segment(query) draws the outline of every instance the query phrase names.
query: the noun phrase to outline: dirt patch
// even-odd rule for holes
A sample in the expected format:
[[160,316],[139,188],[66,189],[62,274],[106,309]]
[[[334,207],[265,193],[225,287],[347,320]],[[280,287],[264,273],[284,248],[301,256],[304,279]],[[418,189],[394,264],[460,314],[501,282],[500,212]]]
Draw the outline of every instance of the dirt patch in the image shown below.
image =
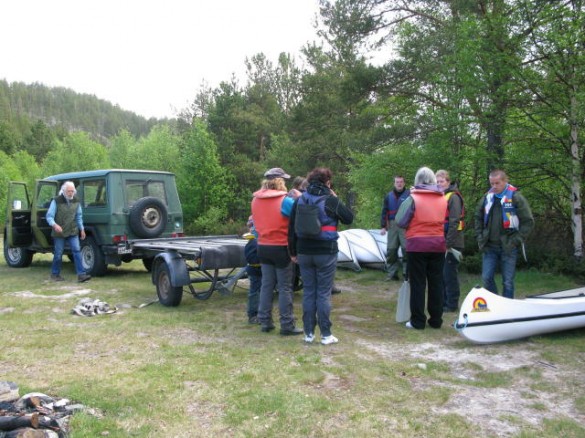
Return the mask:
[[7,295],[15,296],[20,298],[35,299],[45,299],[66,300],[68,299],[87,295],[93,292],[91,289],[80,289],[75,287],[67,286],[59,289],[67,291],[63,293],[57,294],[38,294],[31,291],[18,291],[7,293]]
[[[472,422],[482,431],[481,435],[510,436],[516,435],[526,426],[538,427],[545,418],[552,418],[568,417],[585,427],[585,416],[578,412],[570,399],[559,395],[571,391],[570,384],[565,378],[570,371],[561,364],[552,364],[542,360],[538,352],[527,346],[518,345],[472,346],[465,348],[451,346],[448,341],[444,343],[424,343],[416,345],[409,345],[390,343],[381,343],[375,344],[362,340],[360,344],[370,351],[393,360],[412,362],[412,366],[422,370],[427,370],[427,364],[438,363],[447,365],[452,378],[450,382],[435,380],[433,378],[412,380],[413,390],[427,390],[434,385],[449,388],[452,392],[447,402],[432,409],[436,414],[457,414],[466,419],[473,417]],[[481,382],[481,373],[510,373],[514,375],[509,385],[486,388]],[[557,388],[554,395],[543,389],[539,389],[539,382],[544,382]]]

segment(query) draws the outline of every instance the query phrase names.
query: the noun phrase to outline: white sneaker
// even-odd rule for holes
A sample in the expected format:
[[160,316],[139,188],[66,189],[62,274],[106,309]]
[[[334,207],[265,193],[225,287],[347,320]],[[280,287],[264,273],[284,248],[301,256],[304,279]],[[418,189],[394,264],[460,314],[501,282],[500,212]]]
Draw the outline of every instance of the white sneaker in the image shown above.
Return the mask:
[[414,328],[409,320],[407,323],[406,321],[405,327],[409,329],[413,329]]
[[321,338],[321,344],[326,345],[338,343],[339,341],[335,336],[331,335],[329,335]]
[[314,339],[315,338],[313,333],[309,333],[311,334],[306,334],[304,337],[304,342],[309,343],[313,343]]

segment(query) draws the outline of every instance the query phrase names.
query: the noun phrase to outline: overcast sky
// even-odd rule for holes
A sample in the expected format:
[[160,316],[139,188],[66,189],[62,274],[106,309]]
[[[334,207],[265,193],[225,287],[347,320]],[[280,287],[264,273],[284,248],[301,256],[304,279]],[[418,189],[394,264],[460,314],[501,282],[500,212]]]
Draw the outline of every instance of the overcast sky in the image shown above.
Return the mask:
[[297,56],[304,43],[317,39],[313,23],[318,10],[318,0],[9,0],[2,2],[0,30],[0,78],[12,82],[39,83],[70,88],[77,92],[91,94],[147,117],[170,117],[191,103],[204,80],[212,87],[230,79],[232,72],[241,78],[240,84],[244,85],[244,60],[262,51],[275,64],[280,52],[287,52]]

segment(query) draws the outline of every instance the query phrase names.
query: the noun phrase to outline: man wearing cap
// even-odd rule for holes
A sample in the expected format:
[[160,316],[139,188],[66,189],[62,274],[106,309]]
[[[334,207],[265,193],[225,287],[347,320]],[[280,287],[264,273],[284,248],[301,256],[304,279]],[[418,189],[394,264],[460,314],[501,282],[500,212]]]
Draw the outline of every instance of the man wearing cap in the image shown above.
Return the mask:
[[291,197],[287,196],[287,189],[284,180],[291,178],[282,168],[273,168],[265,172],[261,189],[254,193],[251,208],[254,223],[258,236],[258,256],[261,265],[262,279],[258,316],[262,332],[271,332],[275,327],[272,317],[273,295],[275,288],[278,292],[278,296],[280,319],[280,334],[284,336],[299,335],[304,332],[296,327],[293,311],[293,295],[292,287],[293,273],[292,264],[288,249],[288,228],[290,215],[294,201]]

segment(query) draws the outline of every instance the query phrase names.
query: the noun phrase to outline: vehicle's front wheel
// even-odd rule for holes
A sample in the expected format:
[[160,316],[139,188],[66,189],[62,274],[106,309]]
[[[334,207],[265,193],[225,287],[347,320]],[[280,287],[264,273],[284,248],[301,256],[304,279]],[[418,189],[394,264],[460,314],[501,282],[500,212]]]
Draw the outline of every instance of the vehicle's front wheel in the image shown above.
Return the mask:
[[93,237],[89,236],[82,240],[81,241],[81,246],[82,266],[86,273],[92,276],[104,276],[107,270],[107,265],[105,261],[105,257],[97,243]]
[[8,247],[6,236],[4,239],[4,257],[8,266],[15,268],[21,268],[30,266],[32,262],[34,252],[28,250],[24,248],[17,247],[13,248]]
[[157,295],[161,304],[168,307],[176,307],[181,303],[183,292],[183,286],[172,286],[170,275],[170,271],[166,263],[162,262],[157,264],[155,274],[155,282],[157,291]]

